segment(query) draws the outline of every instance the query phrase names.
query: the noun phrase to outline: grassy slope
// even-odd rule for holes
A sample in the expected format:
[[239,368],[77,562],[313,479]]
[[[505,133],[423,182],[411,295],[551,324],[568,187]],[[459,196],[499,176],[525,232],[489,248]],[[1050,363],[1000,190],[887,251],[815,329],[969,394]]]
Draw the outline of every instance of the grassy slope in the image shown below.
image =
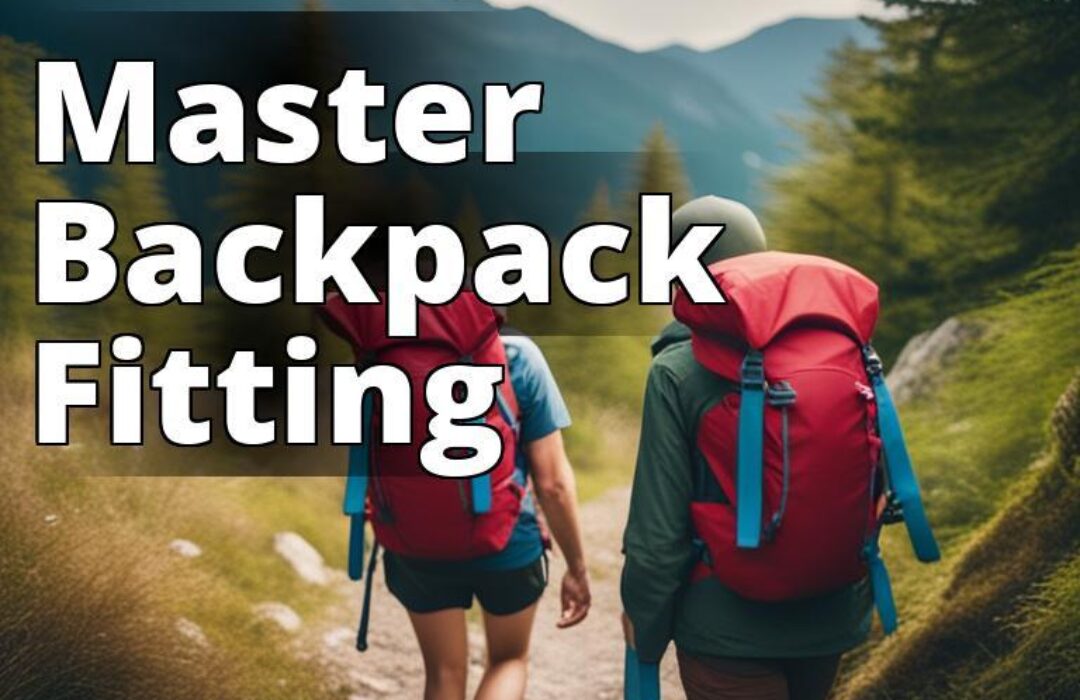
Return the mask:
[[1060,633],[1080,627],[1080,612],[1068,604],[1080,594],[1074,577],[1080,531],[1080,499],[1072,457],[1047,440],[1047,423],[1053,406],[1075,372],[1080,323],[1074,310],[1080,297],[1080,255],[1075,251],[1057,258],[997,304],[970,315],[969,320],[984,325],[984,335],[962,354],[962,362],[945,370],[928,396],[903,408],[902,413],[931,514],[945,544],[945,562],[932,568],[913,563],[902,532],[892,531],[885,545],[904,622],[900,634],[856,656],[841,697],[1067,697],[1059,683],[1076,682],[1075,638]]
[[[339,484],[323,479],[195,479],[88,477],[96,463],[119,456],[89,439],[64,450],[34,447],[31,371],[20,372],[11,361],[0,392],[0,443],[5,444],[0,464],[6,487],[0,494],[0,686],[0,698],[127,697],[303,698],[328,696],[317,677],[286,650],[284,634],[254,618],[250,606],[263,601],[282,601],[304,615],[322,607],[329,591],[303,583],[273,551],[273,533],[286,529],[298,530],[329,555],[344,551],[344,525],[338,511]],[[187,561],[169,551],[167,543],[176,536],[192,539],[205,550],[201,557]],[[210,644],[205,650],[175,631],[178,618],[194,621],[204,632]],[[145,448],[132,458],[154,460],[154,449]],[[26,357],[28,353],[8,352],[8,358]]]

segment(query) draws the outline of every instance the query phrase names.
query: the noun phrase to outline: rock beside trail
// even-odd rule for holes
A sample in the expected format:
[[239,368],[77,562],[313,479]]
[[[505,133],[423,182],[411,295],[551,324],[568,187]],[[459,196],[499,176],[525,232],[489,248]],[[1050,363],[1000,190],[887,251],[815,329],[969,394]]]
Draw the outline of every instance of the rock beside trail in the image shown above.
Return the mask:
[[201,555],[203,550],[200,546],[190,540],[182,539],[174,539],[169,544],[169,549],[178,555],[185,558],[195,558]]
[[367,689],[381,696],[396,695],[401,688],[401,684],[390,678],[386,678],[354,670],[349,675],[352,681]]
[[330,580],[330,574],[325,565],[323,557],[314,547],[298,534],[294,532],[281,532],[274,535],[274,548],[277,553],[290,564],[299,577],[305,581],[317,585],[326,585]]
[[323,645],[329,649],[333,649],[344,648],[351,649],[357,634],[355,629],[344,627],[337,627],[325,632],[322,636]]
[[302,627],[302,621],[299,615],[289,606],[279,602],[266,602],[255,605],[252,610],[255,615],[260,619],[274,623],[286,632],[296,632]]
[[201,648],[207,648],[209,645],[209,641],[202,629],[198,624],[186,618],[181,617],[176,620],[175,627],[176,631],[182,636],[188,639]]
[[953,363],[964,347],[983,333],[983,326],[966,319],[951,317],[932,330],[921,333],[911,338],[903,349],[887,376],[890,392],[897,403],[902,403],[921,396],[932,383],[937,372]]

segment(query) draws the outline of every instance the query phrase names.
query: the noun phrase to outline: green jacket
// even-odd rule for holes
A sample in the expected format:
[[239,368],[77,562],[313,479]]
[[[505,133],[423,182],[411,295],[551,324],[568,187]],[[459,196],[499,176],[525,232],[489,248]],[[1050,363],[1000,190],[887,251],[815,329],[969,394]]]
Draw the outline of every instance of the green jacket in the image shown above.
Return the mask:
[[669,325],[653,343],[654,359],[648,376],[629,518],[624,537],[625,561],[621,583],[624,608],[633,623],[639,657],[645,662],[657,662],[672,639],[678,648],[690,654],[745,658],[782,658],[822,656],[842,653],[861,643],[868,635],[872,613],[872,596],[866,580],[819,598],[783,603],[760,603],[741,598],[711,577],[690,585],[689,575],[698,555],[693,545],[689,508],[692,490],[693,462],[697,457],[695,433],[700,415],[736,387],[702,367],[693,359],[688,329],[677,322]]

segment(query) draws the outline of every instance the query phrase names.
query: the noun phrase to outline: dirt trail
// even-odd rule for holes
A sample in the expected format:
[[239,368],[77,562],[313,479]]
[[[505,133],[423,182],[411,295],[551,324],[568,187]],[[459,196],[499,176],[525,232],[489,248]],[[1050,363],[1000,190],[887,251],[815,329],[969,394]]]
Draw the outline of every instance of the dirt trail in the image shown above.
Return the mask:
[[[623,647],[621,639],[619,589],[621,532],[625,523],[629,489],[618,488],[582,506],[582,521],[592,577],[593,606],[588,619],[575,628],[560,631],[554,626],[559,613],[559,584],[564,568],[562,559],[554,555],[551,562],[551,582],[542,600],[533,637],[528,696],[529,700],[610,699],[621,698]],[[360,610],[360,585],[340,581],[342,602],[328,611],[320,623],[312,626],[302,640],[301,651],[323,665],[337,690],[351,700],[422,697],[423,673],[419,651],[405,612],[386,589],[381,572],[376,577],[369,650],[361,655],[353,649],[354,625]],[[470,689],[475,688],[483,669],[483,636],[478,622],[470,622]],[[664,698],[683,699],[674,662],[674,653],[668,653],[664,665]]]

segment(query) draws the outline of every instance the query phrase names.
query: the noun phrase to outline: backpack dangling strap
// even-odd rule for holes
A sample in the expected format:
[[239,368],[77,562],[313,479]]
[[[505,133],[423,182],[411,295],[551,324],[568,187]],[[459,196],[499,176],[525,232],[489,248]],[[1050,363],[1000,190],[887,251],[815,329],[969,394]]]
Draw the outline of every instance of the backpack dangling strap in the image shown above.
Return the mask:
[[363,399],[361,444],[350,446],[343,511],[350,519],[350,529],[348,555],[348,575],[353,581],[362,579],[365,542],[364,537],[365,509],[370,472],[372,400],[369,392]]
[[642,663],[639,658],[636,651],[631,647],[627,645],[624,663],[624,700],[660,700],[660,690],[659,665]]
[[879,528],[866,543],[863,554],[868,568],[871,586],[876,608],[885,634],[892,634],[898,627],[898,617],[888,572],[881,556],[878,540]]
[[762,526],[763,490],[763,453],[765,386],[762,352],[751,349],[746,355],[742,364],[740,379],[741,393],[738,427],[736,479],[736,545],[740,548],[757,548],[760,544]]
[[886,384],[880,359],[872,347],[868,344],[862,349],[868,376],[871,382],[875,397],[879,433],[881,438],[889,484],[902,511],[905,524],[916,556],[921,562],[932,562],[940,560],[940,552],[925,512],[918,484],[906,446],[897,411]]
[[356,641],[356,647],[358,651],[363,652],[368,648],[367,638],[370,616],[371,599],[374,574],[377,564],[380,546],[376,540],[372,550],[367,568],[367,577],[365,582],[361,614]]

